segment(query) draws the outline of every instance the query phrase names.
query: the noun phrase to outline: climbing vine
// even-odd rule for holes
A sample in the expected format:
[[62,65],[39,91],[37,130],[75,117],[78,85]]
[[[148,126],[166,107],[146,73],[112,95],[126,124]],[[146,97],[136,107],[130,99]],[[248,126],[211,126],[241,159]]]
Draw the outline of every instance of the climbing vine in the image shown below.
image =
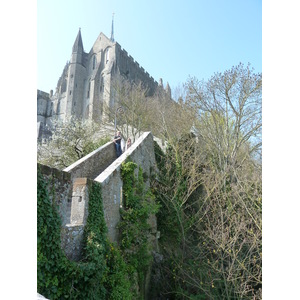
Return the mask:
[[124,261],[120,255],[119,250],[114,250],[107,240],[107,229],[104,218],[103,211],[100,185],[94,182],[89,182],[89,214],[85,228],[84,236],[85,243],[82,255],[82,260],[78,263],[69,261],[61,248],[60,239],[61,222],[54,199],[51,201],[51,191],[48,187],[53,180],[46,180],[38,170],[37,183],[37,231],[38,235],[37,242],[37,277],[38,292],[46,297],[50,299],[108,299],[112,300],[123,299],[132,299],[126,295],[130,294],[128,281],[118,279],[123,278],[127,271]]
[[[38,292],[51,299],[70,298],[72,291],[72,278],[79,270],[74,263],[69,261],[60,248],[60,227],[61,223],[55,204],[51,200],[47,186],[48,185],[46,181],[42,176],[40,172],[38,172],[37,181],[37,284]],[[64,277],[60,275],[64,273]]]
[[124,204],[121,213],[122,220],[119,224],[120,234],[120,247],[123,252],[124,258],[128,265],[129,276],[132,282],[136,281],[136,287],[140,292],[140,297],[143,297],[144,292],[145,280],[146,275],[152,260],[152,256],[150,250],[150,241],[149,237],[151,228],[148,222],[150,216],[158,212],[159,208],[159,205],[155,203],[154,195],[152,194],[151,190],[146,188],[144,181],[143,171],[141,167],[139,167],[137,177],[135,174],[136,164],[132,162],[127,162],[122,164],[121,170],[121,174],[123,181],[123,188]]
[[37,230],[38,234],[37,245],[37,256],[38,292],[50,299],[106,299],[110,300],[133,299],[143,299],[145,277],[152,260],[149,238],[150,226],[147,222],[150,216],[158,211],[158,206],[154,201],[153,195],[150,190],[146,188],[141,167],[139,168],[137,177],[133,174],[138,165],[129,162],[122,165],[121,171],[124,184],[123,188],[125,205],[121,211],[122,220],[119,225],[121,240],[120,247],[108,241],[107,236],[107,229],[104,217],[101,192],[101,187],[97,182],[88,181],[89,201],[89,213],[84,231],[84,244],[80,262],[70,261],[62,250],[60,241],[61,221],[55,199],[54,187],[55,177],[45,178],[38,169],[37,184]]

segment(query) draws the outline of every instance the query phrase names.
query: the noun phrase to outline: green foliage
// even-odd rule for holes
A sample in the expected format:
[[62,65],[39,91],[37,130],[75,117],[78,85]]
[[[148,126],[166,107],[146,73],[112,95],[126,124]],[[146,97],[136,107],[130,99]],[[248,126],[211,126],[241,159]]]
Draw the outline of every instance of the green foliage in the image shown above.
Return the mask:
[[104,218],[100,184],[90,181],[88,186],[89,196],[89,213],[84,233],[84,246],[81,254],[82,258],[78,263],[69,261],[61,249],[60,238],[61,222],[55,202],[54,188],[50,194],[49,184],[54,184],[54,177],[51,183],[43,177],[39,171],[37,185],[38,201],[38,252],[38,292],[50,299],[99,299],[118,300],[139,298],[143,287],[145,273],[151,262],[151,255],[149,251],[149,243],[148,236],[150,227],[147,221],[150,215],[157,211],[158,206],[153,204],[154,200],[151,192],[146,190],[141,167],[137,179],[134,175],[135,164],[128,163],[123,165],[124,194],[126,206],[122,212],[122,220],[120,224],[122,244],[120,248],[108,242],[107,237],[107,228]]
[[81,281],[78,287],[80,291],[80,297],[87,299],[104,299],[106,294],[106,290],[104,286],[104,276],[107,271],[106,260],[105,256],[108,248],[107,237],[107,227],[104,218],[100,184],[95,182],[89,182],[88,188],[89,194],[89,205],[88,209],[89,213],[84,231],[85,241],[84,250],[82,254],[83,258],[81,263],[79,265],[82,269],[84,273],[84,280]]
[[187,190],[186,179],[185,175],[183,173],[183,167],[181,154],[179,149],[177,149],[177,153],[172,146],[167,147],[166,155],[162,151],[157,144],[155,147],[155,156],[159,170],[159,181],[153,183],[155,196],[162,205],[162,209],[158,212],[157,217],[158,227],[161,233],[161,238],[162,244],[167,240],[176,248],[178,247],[182,239],[183,234],[181,224],[181,206],[183,197]]
[[37,284],[38,292],[44,295],[45,297],[53,299],[70,298],[72,291],[72,277],[78,270],[75,264],[69,261],[68,260],[60,248],[60,219],[57,210],[52,202],[47,188],[47,184],[40,173],[38,171],[37,184],[37,254]]
[[119,248],[114,244],[109,244],[109,250],[106,256],[106,260],[108,268],[108,271],[106,275],[106,279],[105,286],[107,290],[108,295],[107,299],[114,300],[128,300],[133,299],[133,294],[131,286],[132,285],[129,279],[128,271],[129,273],[129,268],[125,261]]
[[151,227],[148,222],[150,216],[158,212],[159,205],[155,204],[155,199],[150,189],[147,189],[144,182],[143,173],[142,169],[139,167],[137,177],[135,174],[136,164],[132,162],[129,162],[122,164],[121,171],[123,182],[124,205],[121,214],[122,219],[119,224],[121,240],[121,244],[120,247],[124,254],[124,259],[128,265],[129,275],[130,279],[134,282],[137,274],[138,278],[138,286],[142,292],[144,286],[146,273],[152,261],[152,256],[150,250],[150,244],[149,240]]
[[[221,172],[217,165],[212,164],[210,155],[206,155],[206,160],[198,161],[192,157],[200,155],[195,146],[193,153],[177,143],[176,147],[168,147],[165,155],[155,147],[156,162],[160,170],[159,178],[154,182],[156,198],[161,202],[162,208],[157,215],[158,227],[161,232],[160,244],[164,258],[161,267],[162,278],[160,287],[160,291],[175,299],[252,299],[259,296],[261,284],[261,182],[260,171],[256,168],[249,156],[242,161],[238,160],[240,166],[234,170],[227,168],[225,172]],[[196,187],[193,192],[189,192],[193,179],[196,183]],[[187,145],[188,140],[184,140],[183,145]]]
[[111,289],[106,288],[117,285],[117,289],[121,289],[124,282],[117,282],[111,283],[108,274],[112,272],[109,268],[111,264],[107,265],[106,260],[109,253],[109,246],[106,235],[107,229],[104,219],[100,185],[94,182],[89,184],[89,214],[85,230],[85,246],[82,255],[83,259],[78,263],[69,261],[61,249],[60,238],[61,223],[54,200],[52,202],[47,187],[48,183],[38,171],[37,201],[38,203],[38,223],[37,256],[38,268],[37,272],[38,276],[38,292],[50,299],[124,299],[110,296]]

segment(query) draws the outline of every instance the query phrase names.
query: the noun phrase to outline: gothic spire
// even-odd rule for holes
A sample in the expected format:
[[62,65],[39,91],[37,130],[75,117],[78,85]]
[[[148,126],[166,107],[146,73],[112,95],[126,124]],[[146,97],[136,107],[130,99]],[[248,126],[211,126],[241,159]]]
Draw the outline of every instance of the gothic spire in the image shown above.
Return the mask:
[[115,41],[114,38],[114,12],[112,15],[112,22],[111,33],[111,37],[110,39],[113,43]]
[[79,28],[79,32],[78,33],[72,49],[73,54],[74,53],[77,52],[81,52],[79,51],[83,52],[83,45],[81,35],[81,28]]

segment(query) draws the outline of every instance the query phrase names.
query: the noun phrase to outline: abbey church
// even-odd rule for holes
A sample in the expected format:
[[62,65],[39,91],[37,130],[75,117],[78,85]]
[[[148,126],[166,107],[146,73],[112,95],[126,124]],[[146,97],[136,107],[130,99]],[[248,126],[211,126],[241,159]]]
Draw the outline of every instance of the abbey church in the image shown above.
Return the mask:
[[101,32],[95,42],[88,54],[84,50],[80,28],[73,46],[70,61],[67,62],[59,79],[54,94],[52,90],[48,93],[38,90],[37,93],[37,121],[38,139],[42,136],[47,126],[51,126],[52,119],[63,121],[72,116],[82,120],[91,119],[97,122],[105,121],[107,117],[107,108],[113,108],[117,105],[112,88],[112,81],[119,76],[134,84],[142,84],[148,91],[149,96],[154,95],[158,89],[163,90],[166,95],[171,98],[171,91],[168,83],[164,89],[162,79],[157,82],[114,40],[112,23],[111,39]]

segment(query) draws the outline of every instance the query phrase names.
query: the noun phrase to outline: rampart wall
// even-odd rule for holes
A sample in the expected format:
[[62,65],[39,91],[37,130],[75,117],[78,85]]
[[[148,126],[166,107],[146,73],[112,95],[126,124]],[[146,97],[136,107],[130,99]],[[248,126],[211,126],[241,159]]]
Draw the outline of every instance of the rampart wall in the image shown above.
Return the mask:
[[[49,183],[48,189],[49,195],[51,200],[56,202],[54,203],[59,207],[59,212],[63,226],[70,223],[70,218],[71,214],[70,207],[71,209],[72,191],[72,186],[73,186],[71,178],[71,174],[54,168],[49,167],[44,165],[38,164],[38,168],[43,176]],[[51,190],[53,187],[53,191]]]
[[[118,233],[116,226],[120,220],[120,216],[119,209],[122,204],[122,191],[123,183],[121,177],[121,166],[128,158],[142,168],[144,173],[149,177],[152,169],[155,170],[155,163],[153,139],[151,132],[146,132],[138,138],[133,145],[111,164],[111,165],[95,178],[95,181],[100,183],[102,187],[102,193],[104,212],[105,219],[108,226],[108,234],[111,240],[118,241]],[[155,233],[156,231],[156,219],[152,222],[155,227]]]
[[68,167],[64,169],[64,171],[70,173],[72,179],[80,177],[86,177],[92,179],[96,178],[99,174],[107,168],[116,158],[116,154],[115,147],[113,142],[109,142],[77,161]]
[[61,221],[61,246],[68,258],[75,261],[79,260],[83,244],[83,236],[84,228],[88,214],[88,183],[89,179],[85,178],[77,178],[73,180],[71,178],[71,174],[44,165],[38,164],[38,167],[42,175],[48,183],[48,193],[52,202],[56,204],[57,206]]
[[[49,187],[49,194],[55,196],[52,200],[58,205],[60,217],[62,221],[61,238],[61,245],[69,259],[75,260],[79,260],[82,247],[83,234],[84,228],[88,214],[88,198],[89,200],[88,185],[89,181],[93,180],[100,183],[102,187],[102,194],[104,215],[108,230],[108,237],[113,242],[118,242],[118,234],[117,225],[120,220],[120,206],[122,206],[122,190],[123,184],[121,176],[121,164],[129,159],[141,166],[145,174],[145,177],[149,178],[151,173],[156,169],[154,151],[153,138],[151,132],[146,132],[128,149],[119,158],[115,159],[115,153],[114,144],[110,142],[91,153],[69,167],[62,171],[42,165],[38,165],[42,175],[50,183]],[[155,241],[157,229],[155,215],[149,221],[152,228],[152,240]],[[103,169],[106,164],[110,164],[105,170]],[[53,187],[53,192],[50,191]]]

